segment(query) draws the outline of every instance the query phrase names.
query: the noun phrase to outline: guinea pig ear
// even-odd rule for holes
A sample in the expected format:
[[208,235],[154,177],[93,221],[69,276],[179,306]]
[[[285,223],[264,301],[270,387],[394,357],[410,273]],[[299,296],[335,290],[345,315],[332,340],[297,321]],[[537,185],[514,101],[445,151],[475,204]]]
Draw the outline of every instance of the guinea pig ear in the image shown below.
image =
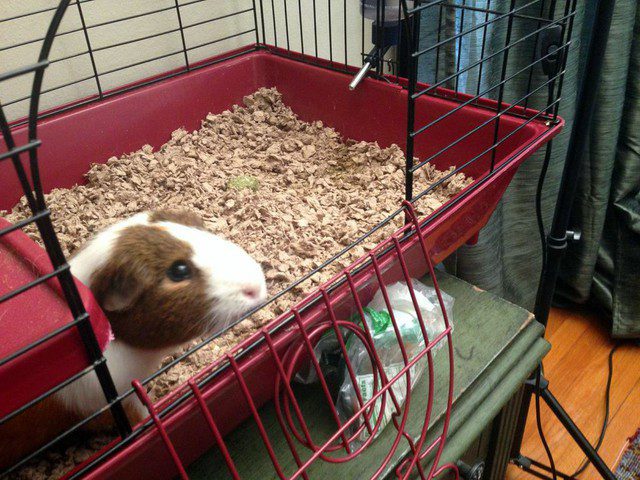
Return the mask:
[[91,284],[91,288],[99,303],[103,310],[110,312],[118,312],[125,311],[132,307],[142,294],[148,284],[150,276],[142,268],[130,263],[119,263],[115,264],[108,264],[94,275]]
[[176,223],[200,229],[204,229],[205,227],[203,219],[197,214],[191,211],[185,210],[157,210],[150,213],[149,220],[151,223],[162,222],[164,221]]

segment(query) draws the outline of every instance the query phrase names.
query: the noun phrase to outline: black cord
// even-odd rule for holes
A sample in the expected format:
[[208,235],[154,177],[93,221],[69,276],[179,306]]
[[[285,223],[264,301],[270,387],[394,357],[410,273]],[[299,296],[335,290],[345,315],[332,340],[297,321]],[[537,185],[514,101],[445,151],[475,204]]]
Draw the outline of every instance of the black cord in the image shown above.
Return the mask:
[[[546,245],[547,247],[546,235],[542,213],[542,192],[551,157],[552,148],[552,142],[548,142],[546,152],[536,190],[535,204],[536,216],[542,250],[542,258],[541,279],[545,272],[547,258]],[[542,427],[540,409],[540,378],[542,374],[542,364],[541,362],[536,373],[535,394],[535,407],[537,431],[547,455],[553,480],[557,480],[557,473],[553,456],[547,441]],[[549,85],[548,94],[549,99],[548,104],[551,103],[554,92],[554,81]]]
[[[547,261],[547,253],[546,249],[547,245],[546,238],[546,234],[542,212],[542,193],[551,158],[553,141],[549,141],[547,145],[542,167],[538,180],[535,199],[535,205],[536,217],[541,245],[542,255],[542,260],[541,279],[543,277]],[[555,82],[551,82],[548,87],[548,95],[547,104],[551,104],[554,96]]]
[[[542,211],[542,193],[551,158],[551,143],[549,141],[537,185],[535,201],[536,217],[542,249],[542,260],[541,279],[544,274],[547,262],[547,242]],[[542,372],[542,362],[541,362],[536,373],[535,392],[535,404],[536,420],[538,433],[549,460],[550,468],[553,480],[557,480],[557,472],[552,454],[544,434],[542,427],[540,411],[540,380]],[[594,447],[597,453],[603,442],[609,422],[610,404],[610,393],[613,374],[613,355],[621,344],[617,344],[610,350],[608,358],[608,375],[605,393],[605,415],[598,440]],[[570,477],[576,477],[583,473],[591,462],[587,457]],[[552,103],[555,84],[551,81],[548,91],[548,104]],[[553,1],[550,11],[550,17],[555,10],[555,1]]]
[[557,474],[554,459],[544,433],[541,422],[540,403],[540,381],[542,373],[542,364],[540,364],[536,372],[535,393],[535,400],[536,422],[539,436],[547,455],[553,480],[557,480]]
[[[606,432],[608,426],[610,410],[610,400],[611,386],[613,374],[613,356],[616,350],[619,348],[620,344],[617,344],[610,350],[608,358],[608,375],[605,394],[605,415],[598,440],[594,447],[597,453],[598,452],[603,442]],[[572,477],[576,477],[583,473],[590,463],[590,459],[586,458],[585,459],[580,466],[572,475]]]
[[[542,192],[551,157],[551,141],[547,148],[536,190],[535,206],[536,210],[536,216],[542,248],[542,268],[541,275],[544,275],[544,271],[546,264],[546,237],[541,202]],[[616,344],[611,350],[608,359],[608,375],[605,393],[605,415],[599,437],[594,447],[596,451],[599,451],[604,439],[608,425],[610,409],[610,394],[613,372],[613,356],[620,344]],[[540,415],[539,386],[539,375],[537,376],[535,393],[536,393],[535,403],[537,428],[539,436],[547,454],[553,479],[557,480],[557,473],[552,454],[545,437],[542,427]],[[586,458],[571,476],[576,477],[583,473],[591,462]],[[550,95],[553,93],[550,88]]]
[[552,149],[552,141],[550,141],[547,146],[545,156],[543,163],[536,190],[535,205],[537,224],[541,243],[542,257],[542,270],[541,275],[544,275],[544,269],[546,265],[546,235],[542,213],[542,199],[541,201],[543,187],[550,162]]

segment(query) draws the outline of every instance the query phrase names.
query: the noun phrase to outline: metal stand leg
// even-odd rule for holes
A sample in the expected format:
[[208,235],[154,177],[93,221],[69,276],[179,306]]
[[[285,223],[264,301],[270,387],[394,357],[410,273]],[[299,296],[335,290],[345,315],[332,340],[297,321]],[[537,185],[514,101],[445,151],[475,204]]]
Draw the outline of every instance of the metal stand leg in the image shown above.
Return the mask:
[[561,405],[548,388],[541,389],[541,398],[546,402],[549,407],[578,445],[584,452],[589,460],[598,471],[602,477],[608,480],[616,480],[615,476],[576,425]]
[[[610,480],[616,480],[615,476],[571,418],[548,388],[548,380],[539,372],[540,378],[540,398],[543,400],[569,433],[576,443],[583,451],[589,460],[598,471],[603,479]],[[547,474],[552,471],[549,467],[526,457],[522,455],[520,455],[511,461],[522,469],[540,478],[552,478]],[[529,391],[528,398],[530,399],[536,382],[536,378],[528,380],[527,385]],[[575,478],[562,472],[556,472],[557,477],[569,480]],[[539,472],[540,469],[544,473]]]
[[[593,114],[608,37],[615,4],[615,0],[600,0],[597,6],[596,21],[593,28],[587,61],[587,75],[582,84],[578,97],[578,105],[570,138],[568,151],[552,225],[546,241],[546,261],[542,270],[534,312],[537,320],[546,326],[561,264],[568,242],[579,240],[579,233],[568,231],[571,209],[576,193],[580,172],[581,162],[588,140],[588,126]],[[615,480],[614,475],[549,390],[546,379],[540,376],[541,396],[603,478]],[[520,451],[525,425],[537,375],[542,375],[539,369],[529,384],[528,392],[524,396],[512,453],[512,462],[540,478],[552,478],[533,469],[534,466],[545,472],[551,472],[550,468],[526,457]],[[568,479],[572,477],[557,472],[556,477]]]

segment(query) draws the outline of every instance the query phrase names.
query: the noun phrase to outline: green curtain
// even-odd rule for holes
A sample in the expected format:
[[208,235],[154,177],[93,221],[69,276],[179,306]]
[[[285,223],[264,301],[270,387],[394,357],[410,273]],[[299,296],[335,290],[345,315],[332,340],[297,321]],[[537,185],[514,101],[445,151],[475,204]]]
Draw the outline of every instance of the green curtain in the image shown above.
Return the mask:
[[618,1],[605,57],[605,65],[595,115],[590,127],[588,150],[584,156],[578,196],[573,208],[573,223],[581,226],[585,240],[571,247],[564,262],[560,293],[569,300],[582,303],[592,299],[612,314],[612,334],[618,337],[640,337],[640,51],[640,9],[635,1]]
[[[618,0],[608,43],[602,82],[598,96],[596,113],[589,128],[589,147],[583,159],[579,190],[572,214],[572,227],[582,230],[582,241],[571,246],[564,261],[557,293],[557,300],[581,303],[596,302],[611,314],[613,335],[623,337],[640,336],[640,12],[635,0]],[[542,150],[522,165],[500,204],[481,234],[477,245],[462,247],[447,264],[447,268],[468,281],[529,309],[533,308],[541,264],[541,249],[535,217],[535,192],[544,154]],[[546,227],[550,225],[575,112],[577,91],[581,80],[589,75],[584,64],[587,42],[593,23],[594,0],[585,0],[578,3],[559,113],[566,121],[565,131],[554,140],[551,160],[542,197],[543,215]],[[486,37],[484,26],[454,42],[438,56],[423,58],[419,66],[420,80],[428,82],[439,80],[481,58],[483,44],[485,57],[505,46],[508,22],[502,21],[488,26]],[[436,42],[439,22],[446,36],[481,25],[488,20],[485,13],[445,7],[441,18],[432,10],[421,17],[421,48]],[[499,54],[480,69],[472,69],[459,79],[457,88],[470,93],[481,92],[499,82],[503,57]],[[507,78],[531,63],[535,38],[530,38],[511,50],[507,64]],[[529,89],[529,74],[517,76],[506,84],[505,101],[518,101]],[[511,0],[448,0],[454,3],[506,12],[510,9]],[[538,26],[532,21],[519,20],[513,22],[511,41],[522,38]],[[520,12],[539,17],[542,6],[546,16],[552,1],[543,1]],[[547,88],[541,88],[529,105],[541,108],[546,104]],[[547,80],[540,68],[536,68],[531,83],[535,88]],[[555,19],[564,15],[565,1],[557,1]],[[496,98],[497,88],[486,95]],[[516,7],[530,2],[516,1]],[[447,86],[456,87],[452,81]]]

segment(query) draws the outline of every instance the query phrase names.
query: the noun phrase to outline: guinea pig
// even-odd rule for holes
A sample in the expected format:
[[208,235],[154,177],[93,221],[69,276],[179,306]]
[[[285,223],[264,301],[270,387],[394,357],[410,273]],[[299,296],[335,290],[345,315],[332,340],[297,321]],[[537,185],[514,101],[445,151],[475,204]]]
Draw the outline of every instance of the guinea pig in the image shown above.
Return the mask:
[[[196,338],[218,332],[266,299],[266,281],[260,265],[240,247],[205,230],[203,222],[198,216],[187,212],[155,211],[138,214],[104,229],[86,243],[69,261],[72,274],[89,288],[108,317],[114,337],[105,350],[104,355],[118,392],[122,393],[130,388],[132,379],[145,379],[158,369],[163,359]],[[0,472],[53,437],[104,406],[105,399],[95,374],[91,373],[72,383],[44,401],[0,427]],[[130,421],[134,424],[146,416],[146,411],[134,395],[124,402]],[[110,418],[104,417],[104,424],[110,424]]]

